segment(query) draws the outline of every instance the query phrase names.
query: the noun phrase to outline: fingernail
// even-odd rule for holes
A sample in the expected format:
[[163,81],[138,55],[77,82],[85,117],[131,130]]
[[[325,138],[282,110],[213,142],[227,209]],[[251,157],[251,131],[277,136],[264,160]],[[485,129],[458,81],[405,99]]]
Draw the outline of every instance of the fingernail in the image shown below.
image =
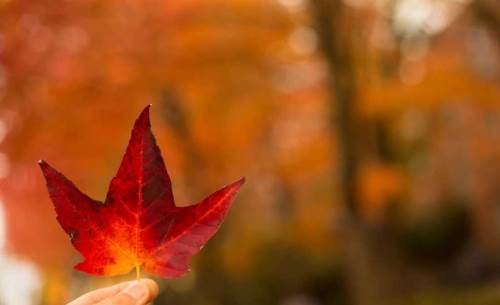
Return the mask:
[[135,281],[136,282],[133,282],[124,289],[123,292],[129,295],[133,298],[137,300],[141,300],[146,297],[147,293],[147,289],[146,289],[145,285],[139,282]]

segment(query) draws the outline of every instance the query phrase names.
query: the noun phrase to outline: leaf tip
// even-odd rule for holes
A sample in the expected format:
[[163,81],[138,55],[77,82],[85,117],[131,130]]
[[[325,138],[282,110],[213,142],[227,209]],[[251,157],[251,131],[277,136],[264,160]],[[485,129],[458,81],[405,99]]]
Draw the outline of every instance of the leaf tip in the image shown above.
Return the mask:
[[134,129],[139,128],[146,126],[150,126],[149,110],[151,105],[152,104],[149,104],[142,110],[139,116],[136,121],[135,126],[134,124]]
[[50,165],[45,161],[43,160],[39,160],[38,163],[39,166],[42,171],[43,175],[46,177],[55,173],[58,174],[57,170],[56,170]]
[[47,177],[52,172],[54,172],[54,170],[48,163],[41,159],[37,162],[44,176]]
[[43,160],[41,159],[37,161],[38,165],[40,166],[42,170],[48,167],[48,164]]
[[238,180],[234,182],[227,186],[230,188],[236,191],[238,191],[242,185],[246,182],[246,178],[244,177],[243,177]]

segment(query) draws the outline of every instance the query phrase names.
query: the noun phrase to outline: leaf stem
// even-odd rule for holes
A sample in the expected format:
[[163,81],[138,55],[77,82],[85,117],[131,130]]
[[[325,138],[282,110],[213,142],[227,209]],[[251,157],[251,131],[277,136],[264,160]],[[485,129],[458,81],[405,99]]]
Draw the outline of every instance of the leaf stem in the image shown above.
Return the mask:
[[135,264],[136,278],[137,281],[140,280],[141,276],[141,265],[139,264]]

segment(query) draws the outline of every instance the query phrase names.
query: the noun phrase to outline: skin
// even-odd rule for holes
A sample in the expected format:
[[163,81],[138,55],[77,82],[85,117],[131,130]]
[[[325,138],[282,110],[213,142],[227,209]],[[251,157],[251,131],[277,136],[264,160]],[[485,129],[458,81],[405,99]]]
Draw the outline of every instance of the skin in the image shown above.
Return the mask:
[[112,286],[92,291],[67,304],[68,305],[146,305],[157,297],[158,293],[158,287],[156,283],[149,279],[142,279],[139,281],[131,281],[125,282]]

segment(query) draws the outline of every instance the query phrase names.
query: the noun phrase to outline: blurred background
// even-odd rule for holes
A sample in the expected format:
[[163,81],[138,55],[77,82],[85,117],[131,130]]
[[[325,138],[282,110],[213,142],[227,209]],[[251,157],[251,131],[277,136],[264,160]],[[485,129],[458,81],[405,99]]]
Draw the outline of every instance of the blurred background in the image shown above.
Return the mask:
[[57,223],[36,161],[43,158],[58,168],[93,198],[102,199],[122,157],[133,121],[145,105],[152,103],[152,125],[174,184],[174,193],[180,206],[189,204],[243,175],[248,180],[220,231],[192,263],[192,271],[180,279],[159,282],[163,290],[156,304],[187,305],[374,305],[427,304],[500,304],[500,1],[494,0],[187,0],[0,0],[0,305],[55,305],[64,303],[89,290],[133,277],[98,278],[73,271],[71,267],[81,259]]

